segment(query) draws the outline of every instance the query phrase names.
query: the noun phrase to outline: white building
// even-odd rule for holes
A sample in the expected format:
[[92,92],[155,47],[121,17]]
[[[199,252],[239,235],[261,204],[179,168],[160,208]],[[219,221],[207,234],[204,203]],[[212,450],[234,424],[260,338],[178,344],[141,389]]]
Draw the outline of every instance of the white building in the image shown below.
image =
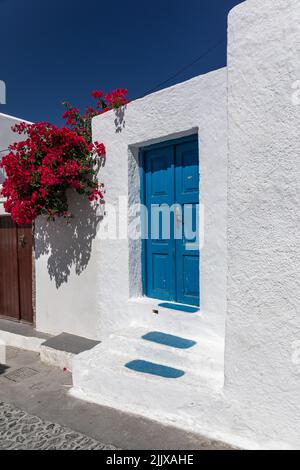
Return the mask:
[[[52,335],[67,333],[102,342],[73,359],[74,394],[83,398],[174,424],[211,438],[246,448],[300,448],[300,400],[298,350],[300,343],[300,300],[299,191],[300,105],[298,101],[300,17],[298,0],[248,0],[232,10],[229,19],[228,67],[158,92],[129,104],[124,111],[108,113],[93,119],[93,139],[105,142],[107,150],[106,161],[98,176],[106,186],[105,209],[96,213],[78,196],[70,193],[70,203],[75,217],[69,226],[63,220],[47,224],[42,217],[37,221],[35,229],[34,324],[37,330]],[[167,244],[132,238],[125,229],[134,225],[136,204],[163,206],[164,202],[195,205],[199,196],[200,234],[204,238],[198,261],[196,250],[187,253],[173,235]],[[50,353],[42,351],[47,360],[59,360]],[[0,133],[0,147],[4,148],[8,143]],[[111,236],[115,220],[117,225],[117,236]],[[2,115],[0,123],[1,133],[5,120]],[[11,337],[3,331],[6,341]]]

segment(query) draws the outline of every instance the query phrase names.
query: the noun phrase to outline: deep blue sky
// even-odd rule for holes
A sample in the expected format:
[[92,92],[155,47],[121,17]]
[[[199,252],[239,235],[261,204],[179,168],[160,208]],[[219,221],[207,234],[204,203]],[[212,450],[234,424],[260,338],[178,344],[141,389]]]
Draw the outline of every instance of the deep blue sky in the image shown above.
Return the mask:
[[[60,123],[61,109],[60,103],[67,99],[75,105],[83,108],[90,103],[89,92],[94,89],[110,90],[116,87],[128,87],[131,100],[143,95],[209,50],[209,54],[162,87],[168,86],[226,65],[226,35],[228,10],[244,0],[112,0],[0,0],[0,79],[7,83],[7,105],[0,105],[0,112],[9,114],[33,121],[44,120]],[[222,44],[211,50],[223,38]]]

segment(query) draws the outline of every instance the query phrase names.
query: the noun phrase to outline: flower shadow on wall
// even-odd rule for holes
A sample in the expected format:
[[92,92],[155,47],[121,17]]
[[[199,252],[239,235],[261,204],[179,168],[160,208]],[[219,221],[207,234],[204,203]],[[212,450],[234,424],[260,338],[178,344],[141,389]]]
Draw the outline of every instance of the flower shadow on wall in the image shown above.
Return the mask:
[[115,117],[114,122],[116,129],[116,133],[121,133],[123,129],[124,129],[126,124],[125,117],[125,113],[127,106],[128,105],[125,105],[119,108],[115,109],[114,108]]
[[35,226],[35,256],[37,260],[42,256],[47,256],[47,269],[51,280],[55,280],[56,288],[60,288],[63,283],[67,283],[69,277],[72,272],[79,276],[88,266],[91,256],[93,241],[96,237],[98,225],[104,217],[101,214],[101,208],[91,205],[87,199],[82,197],[74,191],[70,191],[68,195],[69,205],[74,217],[69,220],[68,225],[64,219],[60,218],[54,221],[47,222],[46,217],[42,216],[36,219]]

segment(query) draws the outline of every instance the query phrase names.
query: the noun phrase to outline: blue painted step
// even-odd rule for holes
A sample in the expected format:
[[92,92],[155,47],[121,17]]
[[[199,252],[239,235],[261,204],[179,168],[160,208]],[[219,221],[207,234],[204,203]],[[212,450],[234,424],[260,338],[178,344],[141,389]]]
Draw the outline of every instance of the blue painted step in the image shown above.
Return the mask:
[[170,303],[166,302],[167,303],[161,303],[157,306],[164,308],[171,309],[188,313],[195,313],[199,311],[199,308],[195,307],[188,306],[179,304]]
[[195,341],[190,340],[180,337],[160,332],[153,331],[148,333],[143,336],[142,335],[142,339],[164,345],[169,346],[180,349],[188,349],[196,345]]
[[184,376],[184,371],[170,367],[159,364],[154,363],[143,360],[134,360],[125,364],[126,369],[127,368],[134,371],[153,375],[174,379]]

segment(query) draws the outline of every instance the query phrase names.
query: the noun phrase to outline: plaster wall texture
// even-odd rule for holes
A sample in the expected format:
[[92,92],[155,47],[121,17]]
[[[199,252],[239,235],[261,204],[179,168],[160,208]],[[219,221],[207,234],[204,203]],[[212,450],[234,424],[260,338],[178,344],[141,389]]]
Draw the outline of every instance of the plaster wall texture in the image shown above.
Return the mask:
[[229,159],[228,168],[228,303],[226,333],[225,378],[225,393],[232,401],[236,400],[244,407],[242,414],[245,419],[235,420],[235,428],[267,447],[283,445],[300,448],[300,366],[293,362],[300,337],[300,252],[299,217],[300,195],[299,191],[300,171],[299,151],[300,147],[300,107],[292,103],[293,83],[300,77],[300,5],[298,0],[249,0],[234,9],[229,15],[228,71]]
[[[18,123],[23,121],[23,120],[4,114],[0,113],[0,160],[5,154],[5,152],[1,152],[2,150],[6,150],[10,144],[19,140],[22,140],[22,136],[19,135],[12,132],[11,127]],[[4,199],[0,196],[0,215],[4,215],[5,211],[3,205]],[[4,180],[4,175],[2,170],[0,168],[0,187]]]
[[[180,381],[170,385],[162,380],[124,372],[124,361],[117,356],[106,358],[106,349],[99,345],[91,352],[85,353],[75,362],[74,393],[89,400],[107,404],[149,416],[161,421],[175,423],[190,430],[249,449],[299,449],[300,403],[299,337],[300,325],[299,314],[300,298],[299,187],[300,165],[298,156],[300,145],[300,112],[295,100],[295,82],[299,77],[299,34],[300,9],[298,0],[249,0],[234,9],[229,16],[228,71],[228,133],[229,141],[228,164],[228,255],[224,248],[223,256],[228,264],[225,366],[225,383],[221,390],[197,380],[184,384],[184,394],[180,389]],[[214,294],[208,302],[205,295],[210,292],[205,262],[214,264],[208,255],[209,245],[202,250],[202,284],[203,305],[208,309],[217,329],[219,324],[214,313]],[[202,195],[205,199],[210,217],[213,212],[205,185],[210,181],[208,164],[216,161],[214,155],[209,159],[201,144]],[[143,139],[143,128],[138,137],[132,136],[130,151]],[[100,137],[101,125],[106,121],[95,120],[95,135]],[[124,392],[114,399],[114,389],[116,382]],[[168,124],[162,119],[158,135],[163,135]],[[126,178],[114,181],[126,192]],[[209,224],[206,219],[205,238],[210,238]],[[129,281],[127,275],[124,279],[124,299]],[[120,153],[116,153],[121,167],[125,165]],[[199,138],[207,135],[199,124]],[[108,367],[104,370],[97,367],[101,360]],[[197,113],[202,109],[197,95]],[[128,263],[128,253],[124,253],[124,265]],[[110,256],[108,249],[104,255],[105,261]],[[214,229],[220,232],[221,227],[215,224]],[[113,139],[111,151],[117,147]],[[217,166],[217,176],[223,174]]]
[[[129,225],[131,221],[131,206],[140,203],[140,179],[138,157],[140,148],[157,142],[161,142],[191,134],[198,134],[200,154],[200,193],[205,212],[204,225],[204,246],[201,252],[201,268],[200,278],[201,302],[202,310],[220,333],[224,333],[224,319],[226,307],[226,190],[227,160],[226,79],[226,70],[222,69],[193,79],[131,103],[125,111],[124,116],[112,113],[94,119],[93,128],[95,140],[103,140],[107,146],[107,161],[101,177],[107,188],[106,199],[109,204],[116,205],[118,196],[127,196],[129,201],[128,218]],[[105,241],[100,244],[101,258],[103,268],[100,273],[100,291],[99,300],[101,304],[100,330],[112,332],[120,318],[124,326],[128,324],[128,314],[132,312],[132,320],[148,325],[155,301],[142,301],[141,248],[140,240],[124,240],[118,241]]]
[[92,339],[97,337],[96,327],[100,313],[97,308],[97,301],[99,293],[98,272],[101,268],[99,257],[99,248],[95,240],[98,216],[88,202],[74,192],[69,193],[69,206],[74,216],[69,224],[63,219],[58,219],[54,222],[49,222],[43,217],[37,218],[35,226],[36,291],[36,329],[53,335],[65,332]]
[[[124,111],[111,112],[93,119],[93,139],[104,142],[107,150],[106,161],[99,174],[99,179],[106,186],[105,205],[102,216],[82,206],[83,202],[70,195],[76,216],[67,230],[64,221],[58,221],[50,227],[42,218],[37,224],[37,267],[37,328],[48,333],[59,333],[63,331],[94,339],[103,339],[112,333],[133,324],[151,325],[152,311],[159,301],[142,298],[141,251],[141,241],[128,239],[126,225],[132,222],[134,204],[140,204],[140,180],[138,156],[141,147],[175,138],[198,133],[200,153],[201,199],[205,209],[204,230],[205,241],[201,254],[201,298],[204,323],[220,336],[224,336],[226,301],[226,199],[227,177],[227,114],[226,107],[227,93],[226,89],[227,76],[226,69],[221,69],[158,92],[129,104]],[[125,224],[117,224],[117,230],[124,232],[116,239],[104,239],[108,222],[114,220],[114,210]],[[82,259],[81,253],[87,239],[90,243]],[[78,237],[78,223],[81,231]]]

